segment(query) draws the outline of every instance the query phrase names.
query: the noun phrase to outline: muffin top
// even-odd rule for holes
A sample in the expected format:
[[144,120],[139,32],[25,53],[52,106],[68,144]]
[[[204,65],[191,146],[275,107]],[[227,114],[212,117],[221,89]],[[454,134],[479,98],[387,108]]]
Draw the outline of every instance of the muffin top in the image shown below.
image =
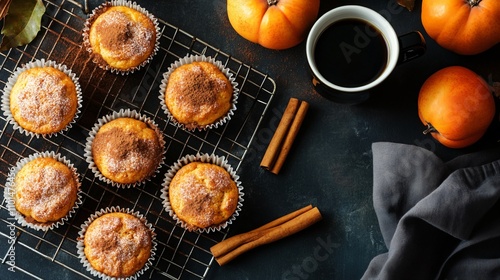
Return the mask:
[[74,205],[77,198],[78,186],[78,179],[72,170],[65,164],[51,157],[39,157],[30,161],[23,166],[16,175],[14,181],[15,199],[15,206],[18,211],[25,216],[26,221],[32,223],[45,223],[54,222],[66,216]]
[[93,53],[98,60],[98,63],[106,64],[113,68],[121,70],[128,70],[139,66],[148,59],[155,49],[156,39],[156,27],[151,18],[141,12],[129,7],[123,6],[107,6],[103,8],[102,13],[98,13],[96,18],[91,24],[89,32],[89,42]]
[[48,66],[46,67],[37,67],[28,69],[20,73],[11,90],[10,95],[10,109],[14,120],[23,128],[28,131],[39,134],[48,134],[58,132],[64,129],[74,118],[76,114],[78,106],[78,98],[75,84],[71,78],[63,72],[53,67]]
[[195,230],[199,228],[205,228],[218,225],[226,221],[232,216],[236,209],[239,197],[239,192],[236,184],[229,173],[222,167],[215,164],[199,162],[191,162],[178,170],[172,179],[168,188],[170,204],[172,209],[178,218],[186,223],[189,230]]
[[184,124],[187,129],[191,129],[200,128],[213,123],[222,118],[227,114],[232,105],[233,89],[231,83],[225,74],[216,66],[209,62],[199,61],[182,65],[172,71],[169,76],[165,93],[165,103],[169,111],[178,123]]
[[152,243],[152,232],[140,219],[130,214],[119,212],[115,212],[105,214],[92,221],[85,232],[84,239],[84,252],[87,259],[90,264],[95,270],[112,277],[126,277],[131,276],[144,267],[151,255]]
[[161,135],[159,131],[148,124],[142,121],[132,118],[122,117],[113,120],[100,127],[92,142],[92,154],[93,160],[102,175],[115,182],[122,184],[130,184],[140,182],[144,180],[153,174],[159,166],[163,155],[163,147],[160,140]]

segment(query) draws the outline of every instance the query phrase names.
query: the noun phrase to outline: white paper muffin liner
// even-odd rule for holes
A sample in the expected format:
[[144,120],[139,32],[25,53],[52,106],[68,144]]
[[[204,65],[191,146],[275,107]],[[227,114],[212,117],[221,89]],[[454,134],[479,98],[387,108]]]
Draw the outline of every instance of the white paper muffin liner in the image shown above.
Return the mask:
[[[156,233],[154,232],[154,228],[140,212],[136,211],[126,208],[122,208],[118,206],[112,206],[98,211],[90,216],[87,221],[82,224],[79,232],[79,236],[77,239],[77,254],[80,261],[89,273],[94,276],[98,277],[105,280],[131,280],[136,279],[139,277],[152,266],[154,261],[157,247],[156,237]],[[112,213],[116,213],[119,212],[129,214],[134,216],[143,222],[146,227],[150,230],[151,234],[151,253],[149,258],[146,262],[143,268],[138,271],[133,275],[125,278],[118,278],[109,276],[105,274],[94,269],[87,259],[84,250],[84,238],[86,231],[92,222],[98,218],[106,214]]]
[[[172,63],[164,74],[160,86],[160,91],[159,98],[161,107],[171,122],[178,127],[187,131],[193,131],[197,130],[201,131],[209,129],[217,128],[228,122],[236,109],[239,92],[238,84],[235,78],[228,68],[224,67],[223,63],[211,57],[207,57],[203,55],[188,55]],[[187,64],[194,62],[200,62],[202,61],[211,63],[218,67],[223,74],[227,77],[231,84],[233,89],[232,104],[226,115],[215,122],[211,124],[195,128],[189,129],[183,124],[177,121],[168,109],[165,100],[165,94],[170,74],[176,69],[181,66]]]
[[[129,188],[141,185],[155,177],[161,167],[164,163],[165,145],[165,141],[162,133],[152,119],[138,113],[137,111],[128,109],[121,109],[121,110],[105,116],[99,119],[95,124],[86,140],[86,145],[84,151],[84,156],[90,168],[95,175],[97,177],[102,181],[115,187],[122,188]],[[162,149],[162,157],[154,173],[141,181],[135,182],[136,183],[125,184],[116,182],[104,176],[97,167],[97,166],[94,162],[92,152],[92,144],[95,137],[100,128],[105,124],[111,121],[123,117],[137,119],[149,125],[150,128],[155,130],[157,135]]]
[[[4,88],[1,103],[1,107],[6,120],[13,125],[14,129],[16,129],[27,136],[44,137],[50,137],[66,131],[72,127],[81,112],[82,102],[82,91],[77,76],[66,66],[50,60],[41,59],[32,61],[16,69],[14,73],[10,76]],[[73,82],[75,86],[77,97],[77,109],[72,121],[62,130],[53,133],[45,134],[41,134],[26,130],[16,121],[12,115],[10,108],[10,93],[18,78],[21,73],[29,69],[35,68],[39,68],[42,67],[51,67],[59,70],[68,76]]]
[[[144,8],[143,8],[135,2],[124,0],[111,0],[113,1],[108,1],[95,8],[91,13],[87,19],[84,25],[82,32],[83,42],[83,46],[92,57],[92,61],[100,68],[104,70],[123,75],[126,75],[134,72],[140,69],[146,65],[151,61],[158,51],[160,44],[161,32],[157,18],[152,14]],[[102,14],[105,9],[113,6],[123,6],[131,8],[142,13],[151,19],[155,27],[156,33],[156,38],[155,47],[148,58],[136,67],[129,69],[125,70],[112,67],[106,63],[104,64],[100,62],[97,58],[93,56],[93,51],[90,43],[89,36],[90,28],[93,23],[97,18],[98,16]]]
[[[163,183],[160,198],[162,198],[164,207],[169,214],[176,222],[180,226],[185,229],[201,233],[206,232],[206,233],[218,231],[224,229],[231,224],[236,218],[241,210],[244,201],[243,196],[244,196],[243,187],[239,181],[239,177],[224,157],[217,156],[212,154],[201,154],[199,153],[195,155],[188,155],[181,158],[173,164],[166,174]],[[232,216],[223,223],[205,228],[197,228],[193,230],[190,230],[188,226],[185,222],[178,218],[171,206],[169,198],[169,186],[171,181],[177,172],[184,166],[192,162],[197,162],[212,163],[224,168],[228,172],[238,188],[239,196],[237,206]]]
[[[75,212],[82,203],[82,199],[81,184],[77,170],[70,161],[63,156],[54,152],[42,152],[40,153],[36,153],[20,160],[15,166],[11,168],[5,185],[4,196],[6,203],[6,207],[10,215],[13,216],[20,225],[25,226],[37,230],[47,231],[58,227],[64,224]],[[45,223],[36,223],[27,221],[24,215],[17,210],[15,206],[15,175],[29,162],[38,158],[47,158],[49,157],[53,158],[60,162],[65,164],[72,171],[73,175],[77,182],[77,197],[74,205],[67,214],[66,216],[57,221]]]

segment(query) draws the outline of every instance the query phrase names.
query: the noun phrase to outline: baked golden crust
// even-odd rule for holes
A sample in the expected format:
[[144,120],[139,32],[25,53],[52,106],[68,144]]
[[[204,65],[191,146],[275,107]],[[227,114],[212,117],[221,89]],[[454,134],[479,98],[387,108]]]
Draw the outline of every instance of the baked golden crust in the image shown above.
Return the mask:
[[59,132],[65,128],[74,118],[76,114],[78,106],[78,98],[75,84],[71,78],[63,72],[53,67],[48,66],[28,69],[20,73],[10,92],[10,110],[13,118],[21,127],[28,131],[39,134],[47,134]]
[[115,212],[102,215],[90,223],[86,231],[84,237],[84,252],[88,261],[93,268],[98,271],[112,277],[126,277],[131,276],[144,267],[151,255],[152,243],[152,234],[150,229],[138,218],[130,214],[119,212]]
[[103,125],[96,134],[92,143],[92,154],[93,160],[102,175],[115,182],[123,184],[130,184],[143,181],[154,173],[159,166],[163,155],[163,148],[160,139],[159,131],[153,128],[148,124],[142,121],[132,118],[122,117],[111,121]]
[[15,206],[18,211],[25,216],[25,220],[30,223],[48,223],[57,221],[66,216],[75,204],[77,198],[78,186],[78,180],[72,170],[65,164],[51,157],[41,157],[32,160],[24,165],[16,175],[14,180],[15,198]]
[[165,103],[169,111],[178,122],[185,125],[189,129],[200,128],[213,123],[222,118],[227,114],[232,105],[233,89],[231,83],[225,74],[221,72],[218,67],[208,62],[200,61],[182,65],[174,70],[170,74],[166,88],[165,95]]
[[189,230],[194,230],[200,228],[205,228],[222,224],[232,216],[236,209],[239,197],[239,192],[236,184],[229,173],[223,168],[215,164],[199,162],[193,162],[184,166],[178,170],[172,179],[168,188],[170,204],[172,209],[178,218],[186,223]]
[[114,68],[122,70],[128,70],[137,67],[147,60],[154,51],[156,42],[156,27],[152,20],[146,15],[132,8],[124,6],[110,6],[102,8],[105,9],[95,19],[91,24],[89,32],[89,42],[92,52],[101,64],[108,65]]

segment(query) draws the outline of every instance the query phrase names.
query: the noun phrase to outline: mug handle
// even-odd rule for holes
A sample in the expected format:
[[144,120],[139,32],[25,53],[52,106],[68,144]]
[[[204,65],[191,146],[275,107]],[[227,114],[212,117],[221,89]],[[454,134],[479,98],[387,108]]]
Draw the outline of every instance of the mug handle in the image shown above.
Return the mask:
[[424,38],[422,34],[418,31],[414,31],[404,34],[398,37],[400,47],[400,51],[399,55],[398,64],[407,62],[423,55],[426,51],[426,43]]

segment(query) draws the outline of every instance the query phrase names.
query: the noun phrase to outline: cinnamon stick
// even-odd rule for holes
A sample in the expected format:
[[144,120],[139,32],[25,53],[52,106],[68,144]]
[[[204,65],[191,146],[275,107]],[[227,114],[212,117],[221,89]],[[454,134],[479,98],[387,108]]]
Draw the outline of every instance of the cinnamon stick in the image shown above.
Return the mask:
[[294,119],[300,104],[299,100],[295,98],[291,98],[278,125],[278,126],[270,142],[262,160],[260,165],[266,169],[271,169],[275,162],[278,155],[283,142]]
[[313,207],[309,205],[305,207],[280,218],[249,232],[237,235],[223,241],[211,247],[210,249],[216,260],[221,266],[229,262],[238,256],[256,247],[276,241],[300,231],[321,220],[322,216],[317,207]]
[[282,224],[296,217],[313,208],[312,205],[308,205],[304,207],[288,214],[270,222],[256,229],[252,230],[253,231],[263,230],[277,226]]
[[282,167],[300,128],[304,119],[309,106],[308,102],[302,101],[292,124],[282,146],[279,154],[271,171],[273,174],[278,174]]
[[[216,257],[218,257],[226,254],[232,250],[239,246],[244,242],[250,241],[244,238],[251,236],[250,234],[244,235],[240,234],[227,239],[211,248],[212,254]],[[249,233],[259,231],[261,231],[278,226],[288,221],[293,219],[307,211],[313,208],[311,204],[300,209],[286,215],[264,225],[260,227],[248,232]]]
[[295,98],[291,98],[286,108],[282,118],[272,138],[261,162],[260,166],[270,171],[275,174],[278,174],[284,163],[302,123],[309,106],[307,102],[299,100]]

